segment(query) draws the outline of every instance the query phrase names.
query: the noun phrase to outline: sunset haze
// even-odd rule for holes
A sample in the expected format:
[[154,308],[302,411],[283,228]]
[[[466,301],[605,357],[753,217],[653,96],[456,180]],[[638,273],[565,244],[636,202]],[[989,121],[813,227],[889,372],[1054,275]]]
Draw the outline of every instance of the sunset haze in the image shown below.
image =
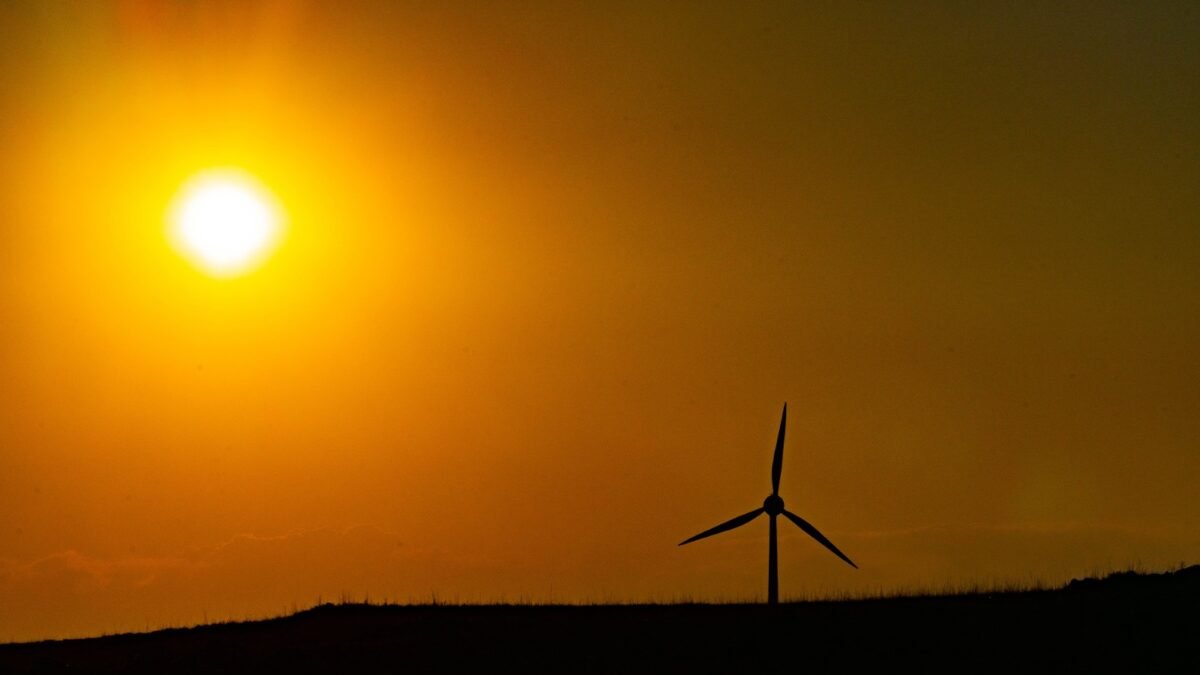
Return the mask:
[[[779,560],[782,599],[996,583],[1052,583],[1132,565],[1158,570],[1200,557],[1200,77],[1200,7],[1192,3],[359,3],[11,2],[0,7],[0,641],[84,635],[283,612],[343,596],[403,602],[761,600],[766,592],[766,522],[679,548],[678,541],[763,503],[782,404],[789,404],[781,496],[860,566],[856,571],[781,521]],[[230,167],[252,177],[277,203],[287,228],[243,274],[212,274],[172,244],[171,203],[193,176]]]

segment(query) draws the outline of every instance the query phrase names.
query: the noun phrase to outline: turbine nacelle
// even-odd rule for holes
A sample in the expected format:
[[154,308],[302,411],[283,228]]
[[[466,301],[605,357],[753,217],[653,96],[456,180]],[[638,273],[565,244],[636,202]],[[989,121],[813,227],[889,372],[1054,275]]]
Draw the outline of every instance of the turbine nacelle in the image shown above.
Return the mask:
[[777,516],[784,512],[784,500],[779,496],[774,494],[767,497],[763,503],[763,510],[769,515],[773,517]]

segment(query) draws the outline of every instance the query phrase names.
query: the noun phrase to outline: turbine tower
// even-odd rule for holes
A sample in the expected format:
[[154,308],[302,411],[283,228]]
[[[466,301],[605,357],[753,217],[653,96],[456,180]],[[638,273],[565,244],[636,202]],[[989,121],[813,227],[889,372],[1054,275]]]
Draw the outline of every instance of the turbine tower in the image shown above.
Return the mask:
[[765,512],[769,515],[768,605],[778,604],[777,517],[781,514],[791,520],[794,524],[848,564],[857,569],[856,565],[831,542],[808,522],[784,508],[784,501],[778,494],[781,475],[787,408],[785,403],[775,448],[772,469],[772,492],[764,501],[762,507],[736,517],[698,534],[680,543],[680,546],[738,527],[750,522]]

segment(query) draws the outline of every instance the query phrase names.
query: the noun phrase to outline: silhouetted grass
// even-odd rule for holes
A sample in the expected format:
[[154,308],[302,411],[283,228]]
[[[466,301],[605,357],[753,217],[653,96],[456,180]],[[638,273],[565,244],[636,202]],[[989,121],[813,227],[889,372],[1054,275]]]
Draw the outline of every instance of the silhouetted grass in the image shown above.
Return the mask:
[[125,672],[168,673],[211,672],[457,672],[483,670],[578,672],[719,672],[893,669],[901,667],[972,672],[1045,670],[1106,671],[1117,670],[1198,672],[1200,657],[1193,645],[1199,626],[1195,608],[1200,597],[1200,566],[1157,574],[1117,572],[1103,579],[1079,580],[1053,590],[1030,584],[988,588],[950,587],[934,591],[789,602],[773,608],[758,604],[677,602],[581,604],[522,602],[486,604],[456,603],[433,595],[425,602],[399,604],[348,595],[275,619],[224,623],[98,638],[0,646],[0,672]]

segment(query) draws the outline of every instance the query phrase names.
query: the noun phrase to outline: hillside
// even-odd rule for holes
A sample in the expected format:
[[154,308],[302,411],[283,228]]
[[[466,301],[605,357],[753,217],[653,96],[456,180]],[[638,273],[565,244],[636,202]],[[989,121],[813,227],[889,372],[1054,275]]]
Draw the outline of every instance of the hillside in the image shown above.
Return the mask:
[[558,606],[402,606],[324,605],[283,618],[87,639],[0,645],[0,672],[124,672],[147,673],[231,672],[460,672],[474,669],[573,672],[797,672],[914,666],[925,669],[971,671],[1130,669],[1137,672],[1200,669],[1200,614],[1200,565],[1168,574],[1120,574],[1075,582],[1058,590],[785,604],[777,609],[745,605]]

